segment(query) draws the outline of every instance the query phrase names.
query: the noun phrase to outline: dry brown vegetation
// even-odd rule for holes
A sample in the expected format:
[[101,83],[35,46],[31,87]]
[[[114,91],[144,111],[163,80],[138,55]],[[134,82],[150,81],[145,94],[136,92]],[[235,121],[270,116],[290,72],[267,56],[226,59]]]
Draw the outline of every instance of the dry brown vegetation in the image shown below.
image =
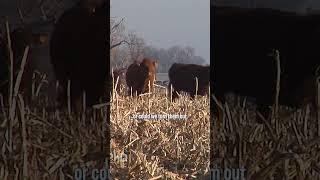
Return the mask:
[[14,112],[10,112],[14,115],[7,115],[10,110],[4,109],[1,115],[1,120],[0,143],[1,148],[0,165],[0,179],[20,179],[23,177],[29,177],[25,179],[74,179],[75,168],[87,166],[89,168],[102,169],[104,164],[107,151],[101,148],[105,143],[105,130],[100,127],[106,127],[105,123],[98,117],[106,117],[106,114],[97,110],[91,113],[85,114],[81,116],[70,115],[66,112],[61,112],[58,110],[51,111],[44,107],[37,105],[31,107],[24,104],[23,99],[20,95],[16,103],[18,107]]
[[219,168],[227,167],[234,168],[244,167],[246,170],[245,178],[258,180],[263,179],[320,179],[320,130],[318,127],[320,123],[316,116],[316,110],[307,106],[299,110],[295,110],[284,107],[280,107],[278,117],[274,116],[270,119],[264,120],[264,124],[259,124],[255,122],[255,114],[253,104],[249,106],[245,102],[241,104],[231,99],[225,106],[225,110],[223,119],[215,124],[213,131],[213,137],[211,146],[214,159],[213,166]]
[[[188,96],[184,95],[176,102],[171,102],[166,92],[166,88],[157,87],[155,93],[141,95],[137,97],[125,95],[124,89],[120,90],[119,94],[113,93],[113,100],[111,104],[111,121],[110,125],[111,137],[111,152],[123,153],[127,153],[127,161],[119,162],[111,161],[111,173],[113,178],[118,179],[201,179],[209,175],[209,152],[210,118],[209,101],[208,97],[198,97],[192,101]],[[187,119],[164,119],[160,120],[148,119],[134,119],[133,116],[140,114],[154,114],[158,115],[169,114],[173,115],[176,114],[187,115]]]
[[[111,174],[114,179],[203,179],[209,177],[209,152],[211,147],[214,157],[214,164],[220,167],[226,167],[235,168],[243,166],[247,169],[247,179],[320,179],[320,122],[316,115],[316,110],[306,107],[297,111],[290,110],[280,106],[278,118],[266,119],[263,124],[256,124],[254,110],[245,103],[235,105],[231,102],[225,106],[224,118],[213,127],[213,138],[210,146],[209,136],[210,122],[209,99],[205,97],[197,97],[194,101],[184,94],[177,102],[170,102],[165,88],[157,87],[155,93],[134,97],[125,95],[124,89],[118,94],[112,94],[110,131],[111,135],[111,153],[120,154],[126,152],[128,159],[124,162],[111,160]],[[0,98],[0,179],[19,179],[23,177],[27,179],[73,179],[75,168],[86,166],[90,168],[103,168],[107,151],[104,147],[107,139],[105,134],[108,127],[105,121],[107,115],[103,106],[87,112],[76,115],[67,110],[61,111],[51,108],[49,103],[36,98],[32,104],[25,104],[23,96],[19,94],[19,85],[23,71],[23,67],[17,78],[16,84],[12,84],[11,89],[10,105],[2,104],[4,99]],[[140,120],[129,118],[139,114],[178,114],[187,115],[187,119],[181,120]],[[22,67],[25,65],[27,49],[23,59]]]

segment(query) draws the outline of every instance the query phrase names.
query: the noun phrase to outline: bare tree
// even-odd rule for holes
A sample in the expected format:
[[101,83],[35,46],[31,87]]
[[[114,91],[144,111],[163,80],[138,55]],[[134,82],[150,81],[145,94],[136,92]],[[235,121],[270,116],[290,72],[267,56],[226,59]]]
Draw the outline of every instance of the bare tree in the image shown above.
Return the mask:
[[129,44],[128,46],[129,50],[130,58],[132,62],[138,60],[138,61],[142,59],[144,55],[145,43],[144,39],[138,36],[133,32],[130,32],[127,37],[128,39]]
[[125,39],[124,33],[125,31],[125,26],[123,24],[124,18],[123,18],[119,21],[114,20],[116,19],[111,18],[110,21],[110,50],[111,50],[125,43],[129,44],[128,43]]
[[198,56],[195,55],[195,49],[189,46],[184,47],[178,46],[173,46],[167,49],[158,49],[154,47],[150,46],[145,47],[145,52],[144,52],[146,56],[150,56],[158,59],[159,61],[158,72],[161,72],[166,73],[173,63],[177,63],[198,64],[205,64],[206,62],[202,57]]
[[111,18],[110,21],[110,57],[111,67],[117,68],[122,67],[123,67],[127,64],[125,63],[127,60],[128,54],[124,47],[120,45],[127,44],[129,44],[126,39],[124,22],[124,18],[123,18],[120,20],[116,20],[116,18]]
[[195,49],[189,46],[186,46],[184,49],[185,52],[187,57],[191,57],[195,55]]
[[[115,18],[111,18],[110,23],[110,57],[111,67],[116,68],[120,68],[128,66],[131,63],[136,60],[140,60],[143,56],[145,45],[144,39],[138,36],[133,32],[131,32],[127,33],[124,23],[124,18],[118,20]],[[127,46],[122,46],[122,45],[126,45]]]

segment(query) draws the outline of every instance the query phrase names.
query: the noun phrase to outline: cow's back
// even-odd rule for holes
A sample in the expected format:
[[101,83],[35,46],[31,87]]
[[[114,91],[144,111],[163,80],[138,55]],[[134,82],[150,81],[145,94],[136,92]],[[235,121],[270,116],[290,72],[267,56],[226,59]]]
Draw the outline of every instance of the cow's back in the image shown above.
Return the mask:
[[[201,90],[207,86],[209,85],[210,73],[210,68],[209,66],[205,66],[194,64],[184,64],[174,63],[170,68],[168,72],[169,76],[170,84],[172,84],[173,88],[179,91],[180,90],[188,92],[194,92],[196,88],[196,82],[198,82],[198,88]],[[197,77],[198,81],[195,81]]]

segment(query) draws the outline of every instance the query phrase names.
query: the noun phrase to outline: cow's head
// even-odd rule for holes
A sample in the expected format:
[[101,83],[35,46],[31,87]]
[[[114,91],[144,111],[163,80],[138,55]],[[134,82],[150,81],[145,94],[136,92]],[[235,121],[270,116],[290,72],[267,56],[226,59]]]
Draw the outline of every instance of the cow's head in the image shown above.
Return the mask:
[[157,65],[157,61],[153,59],[148,58],[144,58],[142,62],[140,63],[146,66],[147,68],[148,66],[149,75],[154,75],[156,73]]
[[[152,85],[153,87],[154,82],[156,79],[156,74],[157,64],[156,60],[154,60],[150,58],[144,58],[143,61],[142,61],[140,66],[141,66],[147,70],[148,74],[147,73],[147,78],[145,82],[145,85],[144,90],[145,92],[148,88],[149,81],[150,81],[150,85]],[[151,91],[153,91],[152,89]]]

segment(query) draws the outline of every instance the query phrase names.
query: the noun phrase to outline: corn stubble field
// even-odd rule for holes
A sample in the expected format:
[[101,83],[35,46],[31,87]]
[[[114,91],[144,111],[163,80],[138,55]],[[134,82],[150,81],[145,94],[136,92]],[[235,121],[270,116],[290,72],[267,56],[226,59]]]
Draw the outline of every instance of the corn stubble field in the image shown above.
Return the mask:
[[[156,93],[142,95],[137,97],[125,95],[123,89],[117,94],[112,94],[110,131],[111,135],[111,153],[120,154],[124,152],[129,156],[126,162],[111,160],[111,174],[116,179],[203,179],[209,177],[209,158],[210,146],[209,135],[210,123],[209,101],[208,97],[197,97],[194,101],[184,94],[177,102],[170,102],[165,88],[156,88]],[[11,108],[2,108],[0,139],[1,146],[0,167],[0,179],[16,179],[23,176],[32,179],[73,179],[75,168],[86,166],[90,168],[103,168],[106,150],[101,147],[106,139],[105,134],[107,126],[100,118],[105,119],[107,115],[103,107],[77,115],[67,110],[61,112],[56,109],[49,108],[44,96],[35,93],[35,100],[30,104],[25,104],[22,95],[18,95],[13,99]],[[279,118],[274,117],[270,120],[265,120],[263,124],[256,123],[254,105],[249,103],[235,103],[231,98],[225,106],[224,118],[220,121],[216,121],[213,131],[213,137],[211,145],[215,164],[219,167],[237,168],[243,166],[246,170],[246,179],[319,179],[320,159],[320,140],[318,129],[319,122],[316,117],[316,111],[308,106],[296,111],[283,107],[279,107]],[[139,120],[130,118],[137,114],[178,114],[187,114],[187,120]],[[41,83],[34,82],[38,87]],[[14,97],[18,92],[14,90]],[[1,102],[1,107],[5,106]]]
[[246,170],[245,178],[258,180],[263,179],[305,179],[312,180],[320,179],[320,122],[317,118],[317,110],[313,109],[308,105],[300,109],[295,110],[285,107],[279,107],[277,117],[273,106],[273,114],[271,119],[264,119],[262,125],[255,122],[256,116],[253,110],[256,106],[253,104],[239,103],[239,101],[235,101],[235,95],[228,100],[229,103],[224,106],[225,109],[224,116],[221,122],[217,122],[213,129],[213,138],[211,146],[213,154],[215,167],[222,167],[235,168],[244,167]]
[[[101,109],[88,110],[86,113],[76,114],[67,110],[59,110],[52,107],[52,104],[45,95],[40,96],[41,91],[33,97],[34,99],[30,104],[26,104],[22,95],[19,95],[16,88],[13,93],[11,106],[4,104],[1,96],[0,133],[0,179],[7,180],[26,178],[24,179],[74,179],[75,175],[75,169],[81,167],[86,167],[90,169],[102,169],[105,164],[105,155],[107,150],[103,149],[105,145],[106,122],[102,121],[107,116],[105,111]],[[17,84],[20,84],[18,79]]]
[[[255,122],[255,109],[246,103],[236,104],[230,100],[225,106],[224,118],[220,121],[215,121],[215,125],[212,129],[213,134],[210,147],[210,120],[209,97],[196,97],[195,101],[184,95],[176,102],[170,102],[165,88],[157,87],[155,93],[135,97],[125,95],[123,88],[118,94],[112,93],[110,130],[111,136],[111,153],[120,154],[124,151],[127,155],[127,162],[111,160],[111,175],[115,179],[203,179],[209,177],[209,159],[211,146],[214,158],[214,163],[219,167],[237,168],[243,166],[246,170],[246,179],[320,179],[320,122],[316,115],[316,111],[308,106],[296,111],[280,106],[278,115],[266,120],[261,125]],[[76,168],[83,167],[101,169],[105,164],[106,153],[109,153],[106,144],[106,133],[109,128],[104,120],[107,116],[104,105],[78,114],[71,113],[69,109],[61,110],[53,108],[48,96],[40,90],[44,83],[43,79],[39,82],[32,82],[37,90],[31,103],[25,103],[23,95],[19,95],[19,87],[25,64],[28,48],[26,49],[15,85],[11,83],[10,105],[2,103],[4,98],[0,97],[0,179],[8,180],[17,179],[74,179],[74,172]],[[187,115],[187,120],[139,120],[130,118],[138,114],[180,114]]]
[[[148,94],[136,97],[127,96],[123,90],[118,94],[112,94],[110,131],[111,135],[111,153],[120,154],[124,152],[129,156],[126,162],[111,160],[111,174],[116,179],[203,179],[208,177],[210,143],[209,138],[210,122],[209,101],[208,97],[197,97],[194,101],[184,94],[177,102],[171,103],[164,88],[156,88],[156,93]],[[2,108],[1,117],[0,145],[1,149],[0,164],[0,179],[16,179],[23,176],[32,179],[73,179],[75,168],[86,166],[90,168],[103,168],[106,150],[101,147],[106,139],[105,134],[107,126],[100,118],[105,119],[107,115],[103,107],[78,115],[65,111],[49,108],[43,98],[36,94],[35,101],[31,104],[25,104],[22,95],[17,95],[10,108]],[[265,120],[263,124],[255,123],[255,112],[252,104],[246,103],[233,103],[233,100],[229,100],[225,107],[224,117],[221,122],[216,121],[213,131],[213,137],[211,145],[215,164],[219,167],[245,167],[247,179],[317,179],[320,167],[320,140],[318,129],[319,122],[316,117],[316,111],[308,106],[296,111],[283,107],[279,107],[279,119]],[[136,114],[178,114],[187,114],[187,120],[144,120],[129,119]],[[14,90],[14,97],[18,92]],[[1,107],[5,106],[1,102]]]
[[[166,88],[156,87],[154,93],[137,96],[127,96],[122,88],[119,93],[112,94],[110,132],[111,130],[111,152],[115,151],[119,153],[126,152],[128,157],[126,162],[118,162],[112,161],[111,166],[111,174],[116,179],[202,179],[209,174],[210,132],[209,122],[210,118],[209,101],[208,97],[197,97],[196,100],[191,100],[188,96],[184,95],[176,102],[170,102],[170,96],[166,92]],[[187,115],[187,119],[133,119],[133,115],[153,114],[160,115],[179,114],[183,115]]]

